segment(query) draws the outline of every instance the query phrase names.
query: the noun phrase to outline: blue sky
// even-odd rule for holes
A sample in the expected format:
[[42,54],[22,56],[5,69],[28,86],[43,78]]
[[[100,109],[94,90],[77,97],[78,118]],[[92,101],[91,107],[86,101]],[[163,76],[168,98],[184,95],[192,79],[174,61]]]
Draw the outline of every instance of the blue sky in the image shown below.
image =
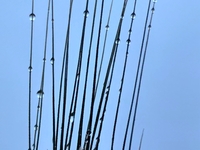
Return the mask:
[[[134,136],[133,149],[137,149],[142,131],[145,128],[142,150],[196,150],[200,149],[200,113],[199,109],[200,103],[200,96],[199,92],[200,88],[200,72],[199,70],[200,64],[199,58],[200,54],[200,21],[199,19],[200,1],[178,1],[158,1],[156,5],[149,42],[140,94],[138,112]],[[0,106],[0,149],[10,150],[15,149],[28,149],[28,143],[28,73],[30,41],[30,22],[28,17],[31,12],[31,1],[26,1],[18,0],[16,1],[4,1],[0,6],[0,15],[1,21],[0,36],[1,42],[0,49],[0,84],[1,97]],[[122,139],[133,89],[137,61],[141,43],[142,35],[148,1],[142,0],[137,3],[136,14],[132,36],[132,41],[129,53],[128,63],[119,116],[119,124],[117,128],[115,147],[116,150],[121,149]],[[111,90],[111,99],[108,103],[100,149],[109,149],[110,145],[112,124],[114,113],[112,110],[116,108],[117,93],[119,88],[121,78],[122,64],[125,53],[126,43],[132,10],[133,1],[129,0],[124,20],[116,65],[113,87]],[[41,71],[43,54],[47,5],[47,1],[40,2],[36,0],[35,5],[35,10],[36,18],[34,26],[33,76],[32,100],[32,134],[35,117],[37,102],[37,98],[36,94],[40,86]],[[67,25],[68,1],[61,0],[55,3],[55,44],[57,88],[58,88],[63,50]],[[73,84],[76,63],[77,59],[83,15],[85,5],[85,1],[74,1],[70,48],[70,72],[69,76],[72,80],[69,84]],[[51,149],[51,99],[50,94],[51,86],[50,82],[51,78],[51,65],[47,62],[45,81],[45,91],[40,149]],[[111,48],[119,18],[123,1],[114,1],[109,31],[107,49]],[[89,39],[92,16],[94,2],[92,0],[89,5],[90,16],[88,18],[86,39]],[[105,1],[105,16],[108,14],[110,1]],[[50,50],[52,46],[48,46],[48,50],[47,60],[50,60],[51,56]],[[89,40],[86,40],[85,47],[87,53]],[[107,24],[104,16],[103,27]],[[107,51],[105,56],[109,56],[109,51]],[[96,35],[93,40],[96,41]],[[88,93],[88,97],[92,94]]]

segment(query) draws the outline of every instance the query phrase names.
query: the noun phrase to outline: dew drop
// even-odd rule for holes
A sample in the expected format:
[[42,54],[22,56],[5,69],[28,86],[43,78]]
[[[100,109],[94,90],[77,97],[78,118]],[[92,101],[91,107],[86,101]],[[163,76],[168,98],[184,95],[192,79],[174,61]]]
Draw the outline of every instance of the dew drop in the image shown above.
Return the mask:
[[74,120],[74,116],[71,116],[70,119],[71,124]]
[[37,130],[38,126],[37,127],[37,123],[34,127],[35,130]]
[[128,45],[131,43],[131,40],[129,39],[126,41]]
[[151,28],[151,25],[149,25],[148,28]]
[[88,17],[89,15],[89,11],[87,10],[84,11],[84,16]]
[[74,113],[73,111],[70,115],[70,122],[72,123],[74,120]]
[[43,98],[44,92],[41,90],[40,89],[37,93],[38,98]]
[[34,15],[36,14],[32,13],[29,15],[29,19],[32,21],[34,21],[36,16]]
[[32,67],[30,65],[28,68],[29,72],[33,71],[32,70]]
[[50,61],[53,66],[55,59],[53,58],[52,57]]
[[106,25],[105,29],[108,30],[109,30],[109,25]]
[[115,42],[117,45],[120,44],[120,39],[117,39]]
[[135,19],[136,15],[134,12],[131,14],[131,18],[134,19]]

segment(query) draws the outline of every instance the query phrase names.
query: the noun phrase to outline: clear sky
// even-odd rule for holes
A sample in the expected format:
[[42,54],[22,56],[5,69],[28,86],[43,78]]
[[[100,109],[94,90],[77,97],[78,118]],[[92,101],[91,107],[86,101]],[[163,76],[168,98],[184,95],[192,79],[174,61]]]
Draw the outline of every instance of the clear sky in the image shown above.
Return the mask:
[[[139,103],[133,142],[133,149],[137,149],[139,144],[140,137],[143,129],[145,129],[143,139],[142,150],[200,150],[200,144],[200,70],[200,21],[199,16],[200,12],[200,1],[195,0],[191,1],[184,1],[180,0],[172,1],[157,1],[155,9],[143,76],[142,85],[140,93]],[[0,150],[16,150],[28,149],[28,74],[30,43],[30,24],[29,15],[31,12],[31,1],[13,0],[11,1],[2,1],[0,8],[0,59],[0,93],[1,97],[0,104]],[[137,3],[136,13],[131,40],[132,40],[129,53],[127,68],[122,98],[116,135],[115,150],[121,149],[122,141],[133,89],[137,61],[141,44],[146,12],[148,1],[142,0]],[[130,22],[130,17],[133,7],[133,0],[129,0],[121,33],[121,42],[120,42],[113,82],[105,118],[104,128],[99,149],[104,150],[110,149],[110,144],[114,115],[120,82]],[[32,134],[35,120],[35,116],[37,104],[37,96],[36,94],[40,87],[45,32],[45,28],[47,8],[47,1],[35,1],[35,8],[36,19],[34,24],[33,69],[32,106]],[[69,1],[60,0],[62,1],[55,1],[55,42],[56,76],[56,92],[58,92],[61,64],[64,46],[67,23]],[[52,149],[51,138],[52,127],[51,126],[51,99],[50,95],[51,87],[51,67],[50,63],[51,53],[50,38],[51,34],[49,34],[49,44],[48,48],[46,73],[45,78],[45,91],[41,137],[40,146],[40,150]],[[80,41],[83,19],[83,13],[85,6],[85,1],[79,1],[75,0],[73,11],[70,42],[70,53],[69,84],[72,88],[73,83]],[[119,18],[121,12],[122,0],[114,0],[113,9],[108,36],[107,49],[106,53],[107,59],[111,49]],[[87,24],[84,60],[86,59],[90,34],[94,1],[89,2],[89,9],[90,13]],[[109,10],[110,0],[105,1],[105,10],[103,24],[105,27]],[[88,99],[87,103],[89,103],[91,93],[88,93]],[[73,150],[76,145],[76,141],[72,145]],[[77,126],[75,126],[75,134],[77,134]],[[102,38],[104,35],[105,30],[102,30]],[[96,42],[97,36],[95,33],[94,40]],[[86,123],[84,123],[84,132],[85,134]],[[84,67],[87,61],[83,61]],[[88,76],[92,79],[92,73]],[[79,89],[83,89],[82,83]],[[73,91],[70,87],[69,93]],[[95,30],[97,34],[97,26]],[[79,116],[75,119],[79,120]]]

